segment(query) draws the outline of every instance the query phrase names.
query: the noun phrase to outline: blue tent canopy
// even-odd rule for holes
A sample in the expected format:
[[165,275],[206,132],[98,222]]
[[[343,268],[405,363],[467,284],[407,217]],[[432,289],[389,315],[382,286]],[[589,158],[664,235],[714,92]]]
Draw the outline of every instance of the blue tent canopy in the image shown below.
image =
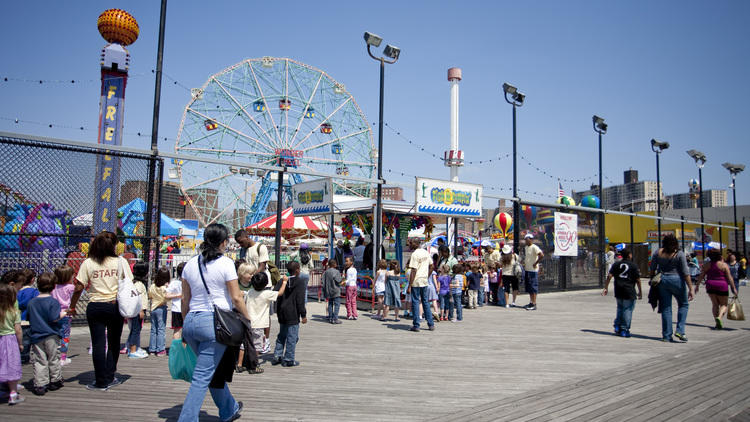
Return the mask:
[[179,235],[179,230],[185,227],[175,220],[162,213],[161,212],[160,235],[163,236],[175,236]]

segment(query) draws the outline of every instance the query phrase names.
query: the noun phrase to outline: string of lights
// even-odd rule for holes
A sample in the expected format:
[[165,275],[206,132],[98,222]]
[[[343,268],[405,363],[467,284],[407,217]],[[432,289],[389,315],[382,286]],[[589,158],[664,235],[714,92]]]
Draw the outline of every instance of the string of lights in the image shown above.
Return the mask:
[[532,167],[538,172],[550,178],[550,179],[557,180],[568,183],[577,183],[594,180],[598,176],[592,175],[587,177],[577,178],[577,179],[561,177],[554,175],[539,167],[535,165],[523,155],[518,156],[531,167]]
[[[26,83],[38,85],[50,84],[55,85],[68,85],[98,83],[102,80],[98,79],[35,79],[7,76],[2,77],[3,82],[10,82]],[[190,92],[190,88],[180,82],[175,78],[163,71],[163,75],[173,83],[173,85],[177,86],[189,92]],[[141,77],[148,75],[149,73],[144,72],[142,73],[132,73],[127,76],[131,79]],[[155,71],[153,68],[150,73],[155,75]]]
[[[58,128],[76,130],[87,132],[98,132],[98,128],[94,127],[78,126],[69,125],[50,122],[45,122],[0,116],[0,120],[12,122],[19,125],[22,124],[26,124],[51,128]],[[127,130],[124,134],[132,136],[151,138],[151,132],[128,132]],[[170,140],[175,141],[175,138],[163,137],[164,141]]]

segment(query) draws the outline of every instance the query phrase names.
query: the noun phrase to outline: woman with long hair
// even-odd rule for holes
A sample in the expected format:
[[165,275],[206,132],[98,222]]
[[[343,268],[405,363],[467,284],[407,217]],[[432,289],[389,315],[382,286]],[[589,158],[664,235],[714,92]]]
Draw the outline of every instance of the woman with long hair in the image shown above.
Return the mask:
[[87,258],[80,266],[75,282],[75,290],[71,300],[67,315],[75,315],[76,305],[84,288],[88,286],[89,301],[86,311],[86,316],[92,343],[92,354],[95,376],[95,380],[86,387],[91,390],[105,391],[122,383],[115,375],[120,347],[120,340],[123,328],[123,319],[119,312],[117,301],[118,283],[118,273],[132,279],[131,267],[116,254],[118,239],[114,232],[101,231],[90,244]]
[[[683,252],[679,250],[679,243],[675,235],[669,234],[662,239],[662,246],[653,256],[650,266],[650,277],[654,276],[657,270],[661,272],[661,281],[658,286],[659,292],[659,305],[662,322],[662,341],[674,342],[673,335],[681,342],[688,342],[685,332],[685,327],[688,311],[689,303],[693,298],[693,289],[686,258]],[[673,333],[672,320],[672,297],[677,301],[678,308],[677,313],[678,319],[676,329]]]
[[704,264],[695,284],[695,294],[697,294],[702,280],[705,278],[706,290],[712,303],[712,311],[715,321],[715,329],[723,329],[723,319],[727,312],[727,307],[729,291],[730,287],[736,297],[738,292],[732,277],[729,265],[722,261],[721,253],[718,250],[712,249],[707,254],[710,261]]
[[215,335],[213,306],[226,310],[235,309],[249,321],[250,318],[244,303],[243,294],[238,285],[238,278],[233,261],[224,255],[228,242],[228,232],[226,227],[220,224],[210,224],[205,230],[200,254],[187,262],[182,273],[182,315],[184,315],[183,334],[183,341],[189,345],[197,356],[193,377],[180,414],[179,421],[198,421],[199,412],[208,389],[219,411],[219,416],[222,421],[230,421],[239,418],[243,403],[235,401],[226,383],[222,381],[222,388],[215,388],[217,382],[215,374],[227,346],[216,341]]

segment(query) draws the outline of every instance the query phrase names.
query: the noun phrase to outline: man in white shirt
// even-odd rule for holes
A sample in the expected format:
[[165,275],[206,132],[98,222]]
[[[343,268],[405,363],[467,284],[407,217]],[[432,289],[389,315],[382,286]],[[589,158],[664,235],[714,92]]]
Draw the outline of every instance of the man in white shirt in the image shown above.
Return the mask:
[[530,297],[530,303],[523,308],[529,310],[537,310],[536,301],[538,290],[538,277],[539,265],[544,255],[540,248],[533,243],[534,236],[530,233],[525,235],[525,243],[524,270],[525,268],[524,276],[525,288]]
[[409,286],[407,290],[407,294],[411,293],[412,303],[413,325],[410,330],[416,332],[420,332],[420,304],[422,305],[430,332],[435,330],[434,321],[430,306],[428,289],[429,267],[432,261],[431,257],[428,251],[420,247],[420,240],[416,238],[411,238],[408,242],[409,247],[413,250],[409,263],[410,272],[409,279]]
[[495,249],[491,242],[488,240],[482,240],[481,245],[485,251],[483,256],[484,262],[488,267],[491,265],[499,263],[501,259],[501,255],[499,250]]

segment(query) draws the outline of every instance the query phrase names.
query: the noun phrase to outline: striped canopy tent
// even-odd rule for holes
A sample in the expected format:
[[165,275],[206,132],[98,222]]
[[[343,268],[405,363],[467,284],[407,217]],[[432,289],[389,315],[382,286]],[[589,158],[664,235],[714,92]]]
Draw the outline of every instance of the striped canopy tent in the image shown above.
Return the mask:
[[[291,238],[309,234],[321,236],[328,234],[328,225],[324,222],[306,216],[300,217],[295,217],[291,207],[284,210],[281,215],[281,228],[282,236],[286,238]],[[247,227],[246,230],[250,235],[265,236],[275,236],[276,232],[276,216],[275,214]]]

